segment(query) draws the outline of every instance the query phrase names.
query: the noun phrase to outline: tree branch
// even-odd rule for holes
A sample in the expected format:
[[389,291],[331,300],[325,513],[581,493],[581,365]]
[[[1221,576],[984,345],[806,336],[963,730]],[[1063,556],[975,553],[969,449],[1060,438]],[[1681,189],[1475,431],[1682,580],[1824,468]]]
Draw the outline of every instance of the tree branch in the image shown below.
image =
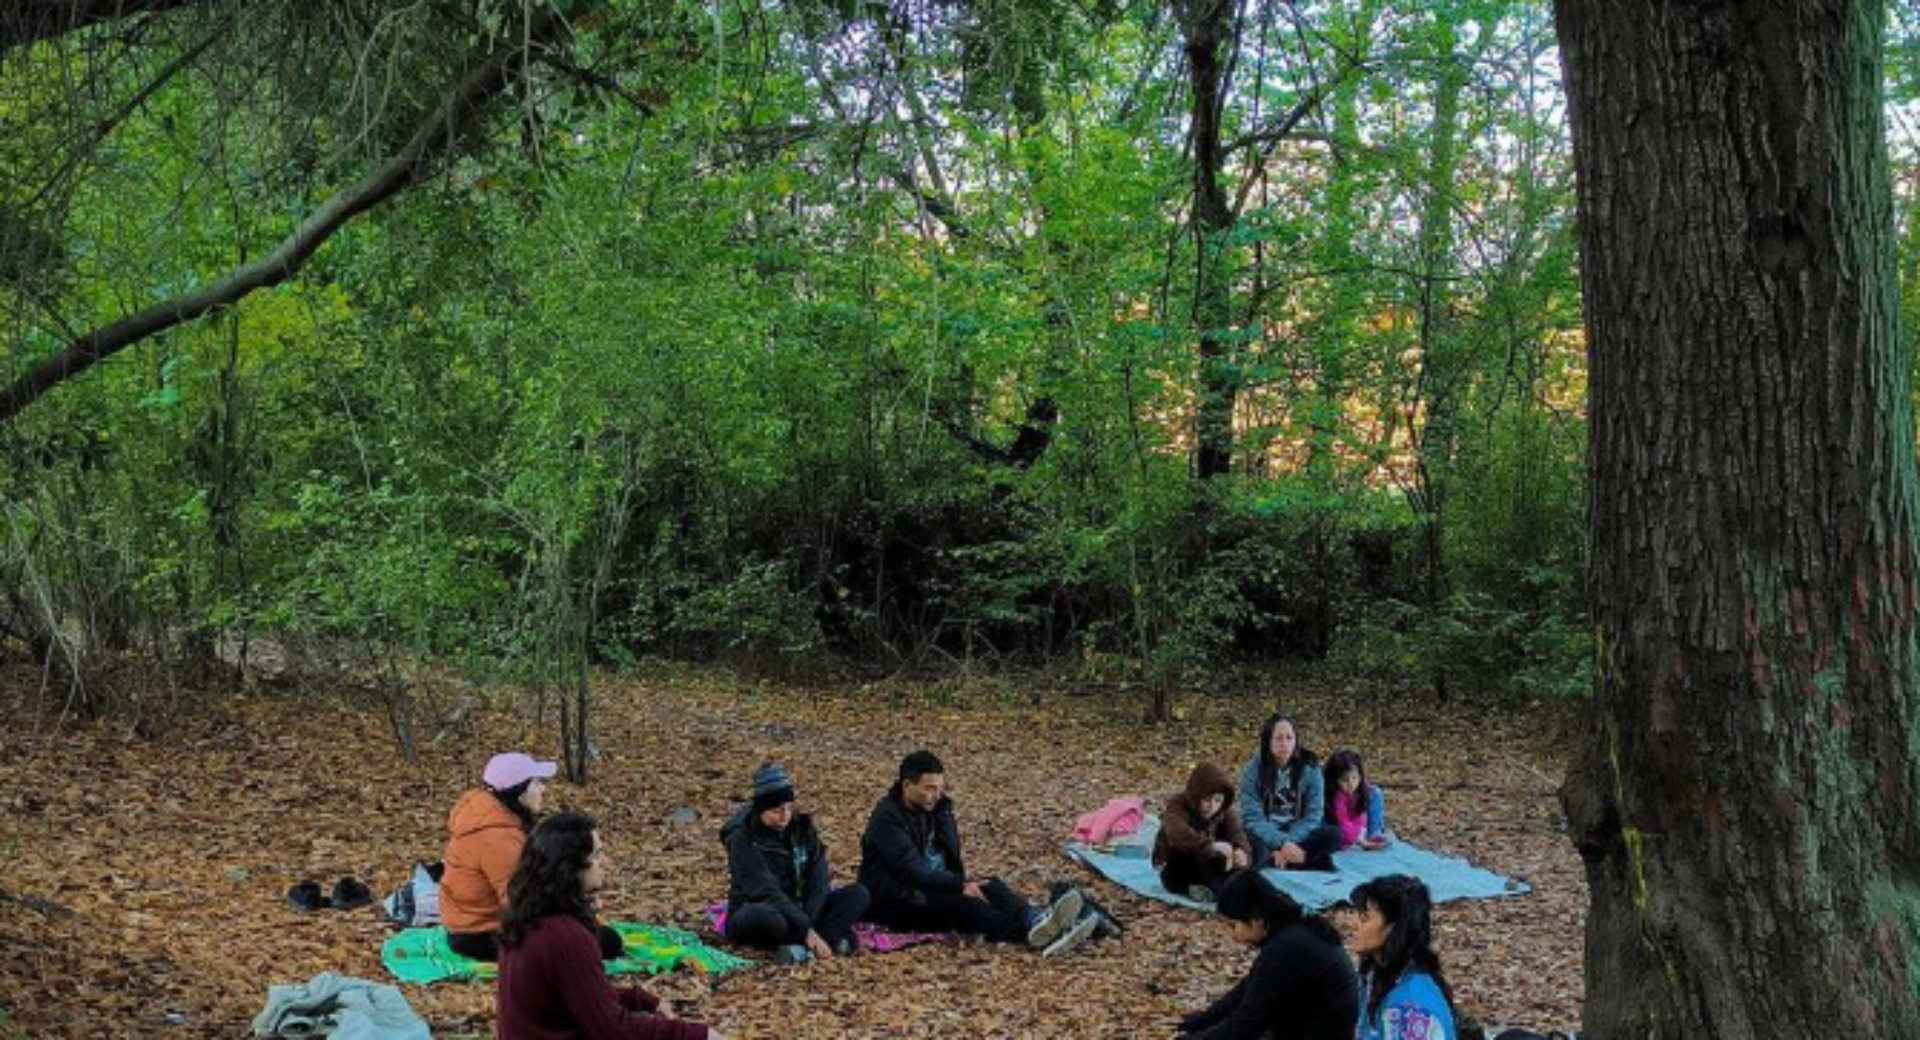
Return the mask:
[[196,44],[179,55],[114,111],[103,118],[86,134],[85,139],[70,150],[57,170],[45,179],[25,208],[30,208],[36,205],[104,142],[117,126],[137,111],[156,93],[194,62],[228,30],[233,20],[230,16],[220,20],[219,24]]
[[[525,49],[497,42],[498,49],[465,76],[419,124],[404,146],[375,171],[350,188],[326,201],[266,256],[239,267],[209,286],[176,296],[83,335],[56,354],[39,363],[0,392],[0,423],[6,422],[59,383],[80,374],[98,362],[139,341],[233,303],[259,289],[275,286],[292,277],[329,237],[354,218],[417,182],[428,172],[435,157],[452,151],[471,133],[485,107],[507,89],[525,69]],[[538,17],[528,38],[534,47],[549,40],[563,26],[560,18],[549,10]]]
[[0,15],[0,55],[42,40],[58,38],[91,26],[120,20],[140,14],[157,14],[197,2],[197,0],[27,0],[23,3],[10,4]]

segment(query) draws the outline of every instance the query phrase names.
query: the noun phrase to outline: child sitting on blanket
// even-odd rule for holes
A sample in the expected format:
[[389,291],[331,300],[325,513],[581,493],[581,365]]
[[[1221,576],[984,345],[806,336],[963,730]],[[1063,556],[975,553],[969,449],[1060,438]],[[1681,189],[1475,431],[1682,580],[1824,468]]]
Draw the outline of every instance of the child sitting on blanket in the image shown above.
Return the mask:
[[1342,750],[1330,755],[1324,767],[1325,788],[1329,792],[1326,820],[1340,829],[1339,849],[1357,846],[1366,851],[1377,851],[1389,843],[1385,830],[1384,798],[1379,788],[1368,782],[1362,758],[1356,751]]
[[1236,785],[1223,768],[1207,761],[1194,766],[1182,791],[1170,797],[1165,804],[1161,826],[1150,857],[1168,891],[1202,902],[1213,902],[1230,872],[1249,865],[1250,845],[1236,813],[1230,812]]

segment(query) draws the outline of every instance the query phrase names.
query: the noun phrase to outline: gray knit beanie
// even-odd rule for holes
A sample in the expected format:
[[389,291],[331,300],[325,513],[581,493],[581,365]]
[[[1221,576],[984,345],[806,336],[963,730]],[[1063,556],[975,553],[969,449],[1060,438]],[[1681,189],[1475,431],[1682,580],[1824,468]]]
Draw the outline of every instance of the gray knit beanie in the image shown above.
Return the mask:
[[770,762],[761,765],[753,773],[751,794],[753,811],[757,813],[794,801],[795,793],[789,775],[778,765]]

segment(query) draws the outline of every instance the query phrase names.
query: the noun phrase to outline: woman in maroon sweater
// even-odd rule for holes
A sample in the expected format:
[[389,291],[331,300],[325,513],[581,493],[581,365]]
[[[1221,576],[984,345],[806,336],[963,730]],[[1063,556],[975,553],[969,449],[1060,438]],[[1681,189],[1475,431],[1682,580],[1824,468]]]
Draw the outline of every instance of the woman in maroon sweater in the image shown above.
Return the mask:
[[659,999],[637,986],[616,991],[604,973],[590,900],[605,882],[605,858],[592,819],[582,813],[560,813],[543,821],[531,832],[509,886],[508,908],[500,931],[501,954],[496,1007],[496,1040],[725,1040],[719,1032],[701,1024],[676,1019],[660,1009]]

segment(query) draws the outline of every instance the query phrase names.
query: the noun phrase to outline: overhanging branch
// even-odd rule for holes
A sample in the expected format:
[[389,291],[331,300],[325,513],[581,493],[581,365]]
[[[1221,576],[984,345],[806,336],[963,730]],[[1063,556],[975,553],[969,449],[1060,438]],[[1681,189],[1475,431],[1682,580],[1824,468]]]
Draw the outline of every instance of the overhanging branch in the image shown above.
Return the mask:
[[[472,132],[486,106],[508,88],[525,69],[525,48],[503,44],[466,75],[418,125],[406,143],[377,170],[318,207],[268,255],[239,267],[208,286],[167,299],[86,334],[39,363],[0,392],[0,422],[6,422],[58,384],[141,340],[236,302],[252,292],[280,284],[293,276],[329,237],[354,218],[417,182],[428,172],[435,157],[451,152]],[[533,47],[549,41],[561,29],[561,19],[549,11],[537,18],[526,38]]]
[[121,20],[135,15],[160,13],[191,4],[196,0],[27,0],[0,6],[0,55],[34,42],[61,37],[93,25]]

